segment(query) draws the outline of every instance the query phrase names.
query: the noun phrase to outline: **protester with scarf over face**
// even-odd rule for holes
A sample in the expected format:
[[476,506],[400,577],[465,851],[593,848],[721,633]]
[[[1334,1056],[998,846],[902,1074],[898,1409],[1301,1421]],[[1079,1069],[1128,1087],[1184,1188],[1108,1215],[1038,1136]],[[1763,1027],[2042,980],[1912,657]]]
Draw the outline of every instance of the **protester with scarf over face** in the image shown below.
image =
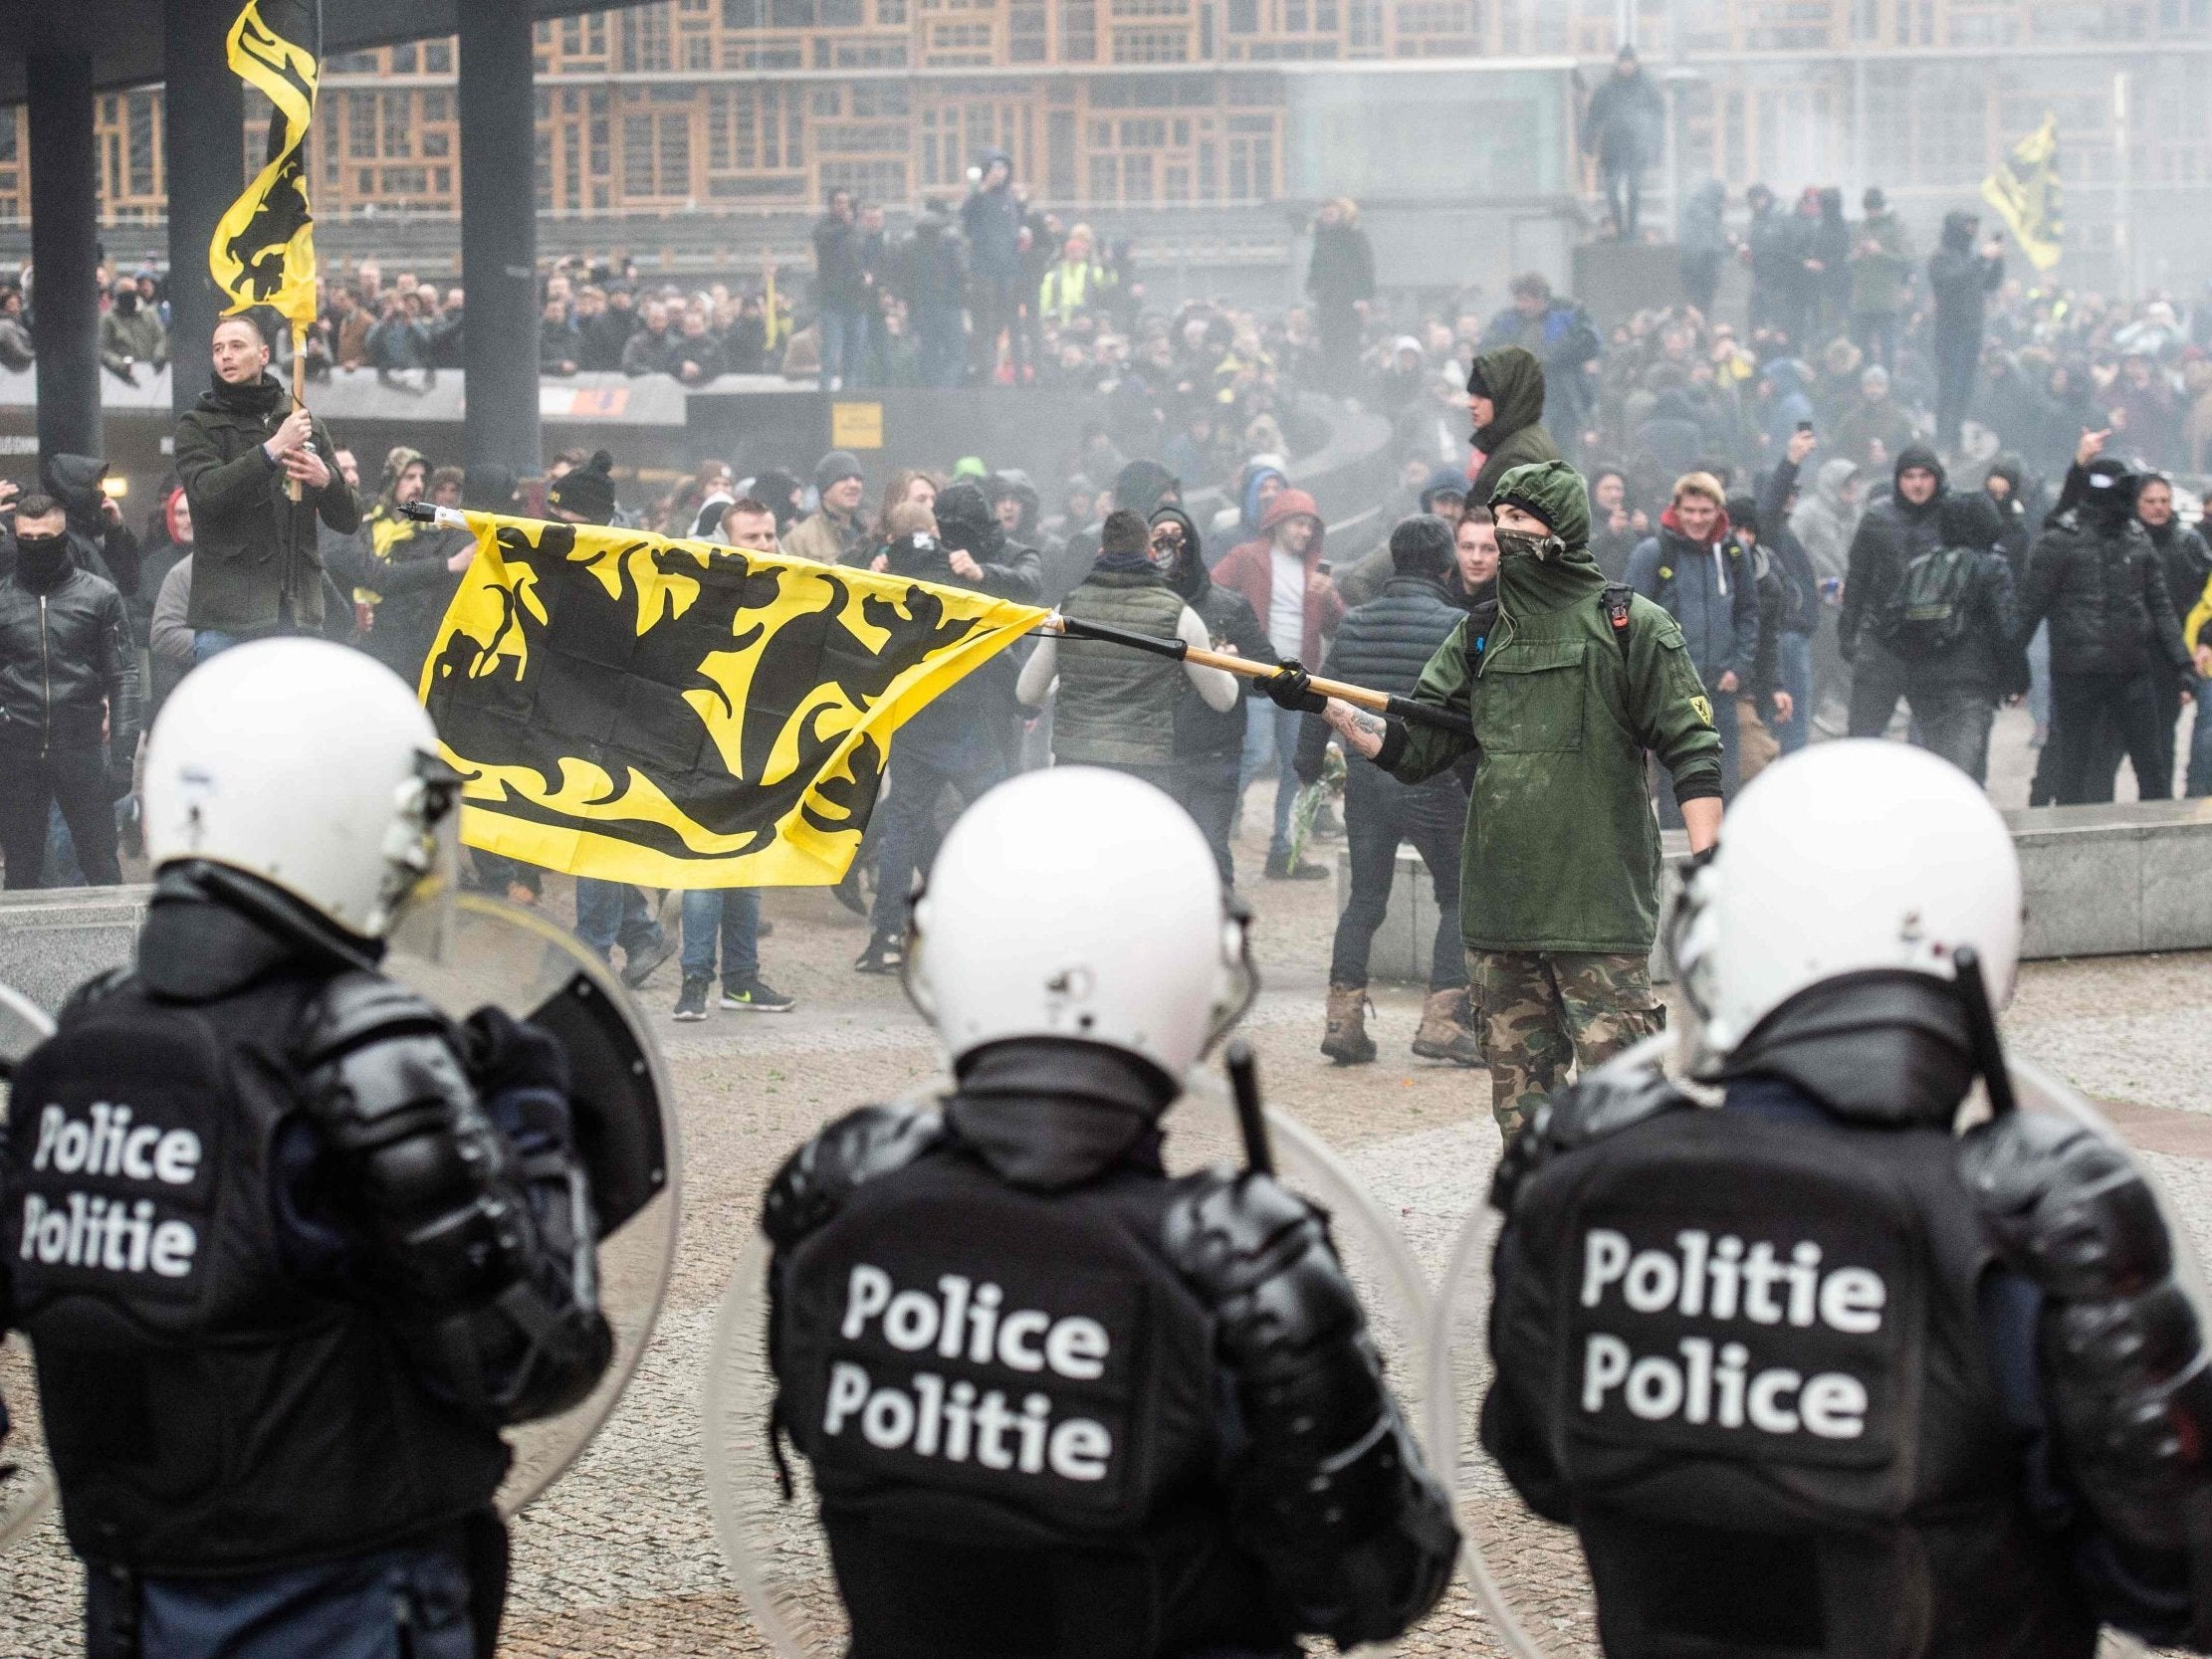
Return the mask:
[[[1251,707],[1250,682],[1238,680],[1239,697],[1227,709],[1217,709],[1193,685],[1184,686],[1175,714],[1175,785],[1170,791],[1198,823],[1216,857],[1224,885],[1235,884],[1229,834],[1236,815],[1241,758]],[[1181,507],[1158,508],[1151,519],[1151,550],[1172,588],[1204,623],[1213,648],[1268,664],[1279,660],[1268,637],[1243,595],[1214,580],[1206,565],[1203,545],[1196,525]]]
[[[1647,969],[1659,913],[1659,841],[1645,782],[1648,754],[1668,772],[1695,851],[1713,844],[1721,815],[1721,752],[1708,702],[1672,617],[1638,595],[1617,616],[1588,545],[1588,502],[1581,477],[1558,461],[1507,473],[1494,500],[1500,552],[1495,620],[1479,634],[1472,616],[1442,644],[1424,671],[1413,699],[1469,719],[1473,735],[1387,720],[1330,699],[1326,717],[1347,745],[1411,784],[1439,774],[1471,750],[1476,759],[1461,865],[1460,920],[1485,1030],[1496,1121],[1509,1139],[1577,1063],[1584,1073],[1660,1024]],[[1270,697],[1304,710],[1316,703],[1301,672],[1284,671],[1266,684]]]

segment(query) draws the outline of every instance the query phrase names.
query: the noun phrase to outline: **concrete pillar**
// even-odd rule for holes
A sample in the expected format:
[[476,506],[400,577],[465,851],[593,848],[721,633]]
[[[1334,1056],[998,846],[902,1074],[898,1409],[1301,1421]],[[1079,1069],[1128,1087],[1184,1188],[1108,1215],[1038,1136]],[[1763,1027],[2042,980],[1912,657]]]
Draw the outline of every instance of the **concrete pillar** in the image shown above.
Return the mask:
[[[245,187],[243,85],[226,62],[225,37],[236,10],[233,0],[164,0],[165,56],[164,131],[171,311],[172,404],[178,415],[190,408],[209,383],[208,347],[215,321],[227,303],[209,276],[208,247],[217,223]],[[320,120],[310,150],[326,136]]]
[[97,189],[92,61],[85,53],[30,56],[26,65],[29,120],[38,437],[42,458],[59,453],[102,454],[103,448],[98,330],[100,313],[97,281]]
[[472,0],[459,8],[458,96],[462,208],[461,247],[466,304],[463,359],[466,382],[463,446],[466,463],[504,465],[525,476],[539,473],[543,466],[539,392],[539,306],[536,276],[536,131],[532,7],[527,0]]

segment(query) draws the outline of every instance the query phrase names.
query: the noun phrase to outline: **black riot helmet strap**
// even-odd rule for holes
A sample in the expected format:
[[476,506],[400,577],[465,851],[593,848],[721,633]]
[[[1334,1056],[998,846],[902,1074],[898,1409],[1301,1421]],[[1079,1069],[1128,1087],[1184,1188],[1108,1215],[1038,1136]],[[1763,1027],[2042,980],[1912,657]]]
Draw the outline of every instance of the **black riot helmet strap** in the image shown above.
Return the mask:
[[1964,1014],[1975,1066],[1982,1076],[1993,1119],[2005,1117],[2016,1110],[2015,1096],[1978,951],[1972,946],[1959,946],[1953,954],[1957,995]]

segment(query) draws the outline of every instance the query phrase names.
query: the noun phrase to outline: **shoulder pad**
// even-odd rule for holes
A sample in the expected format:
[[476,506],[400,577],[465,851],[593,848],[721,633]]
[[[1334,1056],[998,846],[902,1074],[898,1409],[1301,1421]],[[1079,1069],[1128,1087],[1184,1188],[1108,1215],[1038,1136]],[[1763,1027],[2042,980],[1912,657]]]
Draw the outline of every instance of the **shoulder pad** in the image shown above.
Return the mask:
[[902,1104],[864,1106],[825,1128],[788,1159],[770,1183],[763,1205],[760,1227],[777,1249],[789,1248],[833,1218],[859,1185],[915,1163],[942,1144],[946,1134],[941,1116]]
[[304,1012],[298,1039],[301,1058],[310,1065],[354,1048],[371,1039],[424,1033],[449,1034],[452,1026],[443,1014],[418,993],[380,974],[350,970],[333,977]]
[[1491,1206],[1509,1215],[1519,1188],[1552,1158],[1602,1141],[1634,1125],[1668,1112],[1695,1109],[1695,1103],[1661,1072],[1643,1068],[1618,1072],[1604,1070],[1554,1094],[1509,1141],[1494,1173],[1490,1195]]
[[1184,1276],[1216,1296],[1235,1294],[1271,1270],[1267,1258],[1284,1238],[1310,1222],[1326,1222],[1321,1211],[1270,1175],[1215,1167],[1188,1179],[1162,1218],[1162,1241],[1171,1261]]
[[1216,1169],[1190,1180],[1162,1219],[1163,1244],[1172,1264],[1217,1317],[1223,1348],[1243,1372],[1264,1372],[1322,1341],[1358,1332],[1365,1323],[1359,1300],[1333,1249],[1325,1212],[1268,1175]]
[[2001,1119],[1974,1127],[1960,1141],[1957,1166],[1995,1246],[2011,1266],[2056,1298],[2075,1300],[2125,1294],[2172,1271],[2171,1241],[2152,1192],[2126,1149],[2084,1126],[2043,1114],[2015,1111]]
[[81,984],[69,994],[58,1013],[58,1022],[67,1022],[123,988],[134,977],[132,968],[119,966],[97,975]]

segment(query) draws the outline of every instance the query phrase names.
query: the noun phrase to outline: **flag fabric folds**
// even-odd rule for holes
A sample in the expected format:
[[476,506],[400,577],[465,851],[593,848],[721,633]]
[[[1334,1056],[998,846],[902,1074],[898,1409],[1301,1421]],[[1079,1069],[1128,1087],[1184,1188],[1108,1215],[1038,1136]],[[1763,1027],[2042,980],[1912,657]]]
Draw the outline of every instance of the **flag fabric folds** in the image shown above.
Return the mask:
[[1982,185],[1982,196],[2004,221],[2037,271],[2048,271],[2061,258],[2064,230],[2056,116],[2048,112],[2037,131],[2020,141]]
[[615,527],[540,521],[467,513],[478,548],[427,658],[419,692],[438,728],[445,757],[465,776],[461,838],[471,846],[581,876],[674,889],[832,884],[843,876],[857,851],[898,726],[1049,614],[971,591]]
[[226,37],[229,68],[273,104],[265,165],[220,221],[209,246],[209,267],[215,284],[229,299],[229,312],[260,305],[272,308],[291,321],[296,340],[303,340],[317,313],[317,270],[304,143],[313,117],[320,71],[320,32],[313,0],[248,0]]

